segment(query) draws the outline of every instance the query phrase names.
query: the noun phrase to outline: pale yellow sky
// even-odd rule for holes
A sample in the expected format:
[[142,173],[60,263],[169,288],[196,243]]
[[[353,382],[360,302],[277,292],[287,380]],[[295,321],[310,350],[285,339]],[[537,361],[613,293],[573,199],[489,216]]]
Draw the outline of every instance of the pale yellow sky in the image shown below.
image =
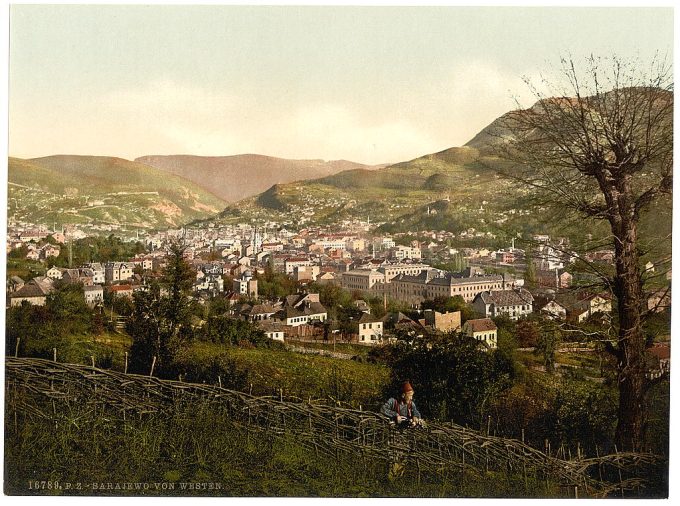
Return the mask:
[[226,155],[256,153],[289,158],[347,159],[365,163],[397,162],[465,143],[489,122],[513,107],[513,96],[530,99],[520,76],[534,76],[558,63],[560,55],[614,54],[647,59],[656,51],[673,56],[673,11],[669,8],[600,8],[322,7],[127,6],[12,5],[10,13],[9,155],[27,158],[61,153],[121,156],[128,159],[150,154]]

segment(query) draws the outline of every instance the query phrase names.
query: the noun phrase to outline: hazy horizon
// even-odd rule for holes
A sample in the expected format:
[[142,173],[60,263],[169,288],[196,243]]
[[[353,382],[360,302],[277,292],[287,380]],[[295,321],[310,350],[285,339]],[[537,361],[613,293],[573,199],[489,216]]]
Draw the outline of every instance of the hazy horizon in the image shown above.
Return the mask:
[[673,9],[632,7],[586,8],[529,7],[264,7],[151,5],[14,5],[10,6],[9,156],[32,158],[60,154],[114,156],[132,160],[143,155],[171,155],[226,156],[254,154],[293,159],[347,160],[368,164],[399,162],[464,144],[497,117],[515,107],[514,99],[532,101],[522,77],[534,78],[558,65],[560,56],[612,55],[647,60],[657,51],[673,60]]

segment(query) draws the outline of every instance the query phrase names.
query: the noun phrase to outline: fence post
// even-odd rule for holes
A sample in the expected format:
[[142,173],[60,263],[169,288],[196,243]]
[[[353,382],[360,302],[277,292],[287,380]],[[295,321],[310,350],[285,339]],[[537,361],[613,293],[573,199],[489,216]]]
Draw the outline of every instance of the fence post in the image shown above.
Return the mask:
[[19,337],[17,340],[16,346],[15,349],[15,358],[19,357],[18,356],[20,343],[21,342],[21,338]]
[[92,368],[95,368],[95,359],[94,355],[91,355]]
[[125,366],[124,373],[127,374],[128,368],[128,353],[126,350],[125,355]]
[[220,388],[222,388],[221,375],[218,375],[218,383]]
[[57,360],[57,348],[55,348],[57,347],[53,348],[53,361],[56,362]]
[[[624,492],[622,475],[620,467],[618,469],[618,473],[620,482],[621,494],[622,498],[626,497],[625,496]],[[618,459],[618,450],[617,445],[614,445],[615,452]]]
[[149,376],[152,377],[153,375],[154,370],[157,357],[155,356],[153,356],[153,358],[150,372]]

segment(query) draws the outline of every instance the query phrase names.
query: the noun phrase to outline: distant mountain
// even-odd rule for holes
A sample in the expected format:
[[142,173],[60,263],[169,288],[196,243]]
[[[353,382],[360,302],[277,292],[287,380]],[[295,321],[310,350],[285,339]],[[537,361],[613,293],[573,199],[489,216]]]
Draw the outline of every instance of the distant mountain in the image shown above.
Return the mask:
[[292,160],[252,154],[213,157],[186,155],[176,155],[166,156],[156,155],[139,157],[136,161],[182,177],[195,183],[228,202],[234,201],[260,193],[274,184],[279,184],[302,180],[318,178],[350,169],[371,169],[375,167],[343,160],[332,161],[314,160]]
[[73,223],[85,226],[113,225],[125,227],[155,228],[181,225],[193,220],[209,217],[224,207],[224,201],[190,181],[143,164],[113,157],[60,155],[31,159],[9,158],[8,171],[8,217],[27,222],[51,225]]
[[[603,237],[608,233],[606,222],[589,222],[586,228],[581,220],[564,220],[562,216],[548,216],[547,210],[537,209],[525,199],[527,191],[502,177],[496,169],[503,167],[503,163],[496,153],[498,145],[506,142],[512,134],[505,124],[514,112],[509,112],[492,122],[464,145],[371,171],[355,169],[308,181],[276,185],[259,195],[228,206],[216,219],[220,222],[281,220],[281,212],[285,211],[284,225],[297,226],[338,224],[353,219],[367,220],[380,225],[381,231],[413,233],[424,230],[446,230],[451,232],[507,241],[518,233],[547,233],[581,239],[588,236]],[[664,237],[670,233],[671,213],[670,199],[659,200],[643,217],[641,227],[647,237]],[[538,102],[532,109],[540,110]],[[575,100],[567,98],[547,100]]]

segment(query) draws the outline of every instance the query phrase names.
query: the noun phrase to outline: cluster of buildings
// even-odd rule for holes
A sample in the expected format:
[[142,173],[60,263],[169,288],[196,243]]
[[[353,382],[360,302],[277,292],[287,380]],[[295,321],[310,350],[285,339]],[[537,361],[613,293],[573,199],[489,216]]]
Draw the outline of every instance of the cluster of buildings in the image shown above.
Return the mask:
[[[406,241],[390,236],[368,237],[364,225],[340,231],[317,227],[292,232],[271,222],[258,228],[243,224],[172,230],[145,234],[138,240],[145,242],[147,252],[123,262],[91,263],[74,268],[49,268],[45,275],[25,283],[15,276],[8,281],[10,306],[26,302],[42,305],[57,282],[83,284],[83,298],[92,306],[103,303],[105,289],[115,296],[131,296],[164,267],[169,244],[180,240],[185,246],[185,257],[195,270],[194,295],[200,300],[219,295],[227,296],[233,316],[257,323],[273,339],[304,337],[327,332],[328,311],[321,305],[317,294],[303,293],[280,300],[266,301],[259,298],[258,277],[269,269],[290,276],[303,290],[310,282],[336,284],[355,295],[398,301],[415,308],[426,300],[459,296],[482,317],[461,325],[460,316],[425,311],[421,320],[411,320],[402,314],[389,314],[378,320],[367,307],[356,307],[358,312],[352,323],[356,341],[365,344],[381,343],[387,330],[401,328],[416,333],[428,329],[462,331],[484,342],[491,348],[496,346],[496,328],[491,319],[503,315],[515,320],[538,311],[551,318],[581,322],[595,315],[611,313],[611,298],[605,294],[570,291],[574,278],[565,268],[574,259],[565,240],[552,241],[548,236],[534,236],[531,252],[511,247],[494,251],[487,248],[452,248],[439,240],[450,242],[450,233],[432,232],[430,242]],[[37,260],[63,255],[67,248],[58,246],[76,237],[74,229],[51,233],[43,227],[12,230],[7,243],[8,251],[25,245]],[[433,254],[460,255],[472,265],[457,273],[434,268],[428,263]],[[528,260],[534,263],[535,281],[529,291],[521,274]],[[485,274],[485,266],[502,267],[511,268],[520,275]],[[611,262],[611,251],[592,252],[593,261]],[[657,294],[656,307],[668,301]],[[48,236],[54,240],[42,245]]]

